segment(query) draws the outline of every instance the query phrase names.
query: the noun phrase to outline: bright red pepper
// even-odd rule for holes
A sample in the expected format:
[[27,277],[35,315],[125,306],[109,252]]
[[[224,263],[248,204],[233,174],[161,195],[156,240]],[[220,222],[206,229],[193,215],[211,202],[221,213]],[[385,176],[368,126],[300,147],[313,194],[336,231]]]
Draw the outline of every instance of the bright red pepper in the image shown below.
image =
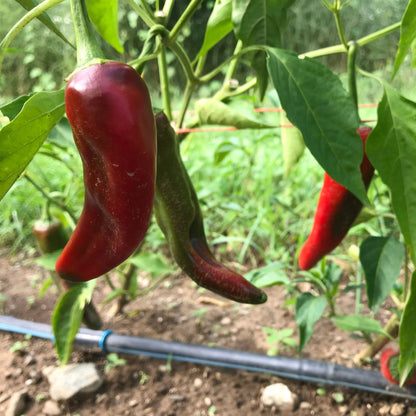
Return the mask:
[[62,278],[73,281],[89,281],[111,270],[130,256],[140,244],[148,228],[151,216],[155,187],[156,157],[156,144],[155,125],[149,93],[143,80],[133,68],[125,64],[117,62],[105,62],[88,66],[75,73],[68,82],[65,95],[66,110],[76,145],[82,158],[84,175],[85,191],[84,207],[76,227],[67,245],[56,263],[56,270]]
[[[389,348],[384,351],[381,355],[380,360],[380,369],[383,376],[390,382],[394,384],[399,385],[398,361],[400,352]],[[407,386],[416,383],[416,372],[414,368],[408,376],[407,380],[405,381],[404,386]]]
[[239,274],[226,267],[217,261],[209,249],[205,236],[203,220],[196,192],[180,156],[178,143],[174,132],[165,114],[161,112],[156,115],[158,151],[157,159],[158,163],[155,203],[155,215],[158,223],[166,238],[176,262],[197,284],[234,301],[253,304],[264,303],[267,299],[266,294],[260,289],[256,287]]
[[[314,266],[319,260],[338,246],[346,235],[363,207],[359,199],[344,187],[332,179],[329,175],[325,173],[323,185],[319,198],[311,233],[301,249],[298,262],[301,270],[308,270]],[[374,169],[365,153],[361,165],[361,172],[363,181],[367,190],[373,176]],[[362,127],[357,130],[363,142],[364,149],[367,138],[371,131],[370,127]]]

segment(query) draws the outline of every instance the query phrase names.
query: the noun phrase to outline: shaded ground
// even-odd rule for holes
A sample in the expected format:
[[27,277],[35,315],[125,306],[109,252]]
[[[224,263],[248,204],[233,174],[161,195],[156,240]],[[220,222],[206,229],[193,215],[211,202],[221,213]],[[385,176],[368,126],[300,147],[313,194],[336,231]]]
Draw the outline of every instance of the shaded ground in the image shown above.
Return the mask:
[[[241,415],[269,415],[277,413],[275,409],[263,407],[260,400],[262,389],[272,383],[283,382],[299,396],[301,404],[290,414],[297,415],[347,415],[356,416],[390,414],[401,407],[404,415],[416,415],[416,403],[346,388],[324,386],[325,392],[318,390],[321,386],[284,379],[264,374],[210,367],[188,363],[172,362],[139,356],[119,355],[126,360],[126,365],[114,367],[104,375],[105,381],[98,393],[62,404],[63,415],[117,415],[189,416],[218,415],[222,416]],[[113,316],[114,303],[99,308],[106,329],[112,329],[117,333],[248,351],[265,354],[269,348],[262,326],[279,329],[296,328],[292,311],[282,306],[285,298],[283,289],[278,287],[267,289],[269,300],[264,306],[236,305],[206,291],[198,291],[189,279],[174,275],[146,297],[137,300],[127,306],[128,316]],[[25,416],[40,415],[48,395],[49,384],[41,372],[44,367],[57,364],[52,342],[34,338],[27,340],[23,335],[0,332],[0,414],[4,413],[13,392],[26,388],[33,400]],[[57,296],[50,289],[41,300],[36,297],[45,273],[28,261],[12,262],[4,251],[0,257],[0,293],[5,296],[2,314],[48,324]],[[316,324],[314,336],[305,349],[302,357],[335,362],[352,367],[352,357],[365,346],[362,341],[350,338],[348,333],[340,331],[326,318]],[[100,351],[88,350],[77,347],[71,357],[71,362],[94,362],[103,374],[107,357]],[[344,296],[338,305],[344,313],[353,312],[355,298]],[[103,281],[99,283],[94,298],[95,304],[99,304],[109,292]],[[19,341],[25,343],[20,352],[13,353],[9,351]],[[390,313],[385,309],[378,314],[383,323],[389,319]],[[288,349],[280,354],[295,357],[297,351]],[[145,275],[140,283],[145,283]]]

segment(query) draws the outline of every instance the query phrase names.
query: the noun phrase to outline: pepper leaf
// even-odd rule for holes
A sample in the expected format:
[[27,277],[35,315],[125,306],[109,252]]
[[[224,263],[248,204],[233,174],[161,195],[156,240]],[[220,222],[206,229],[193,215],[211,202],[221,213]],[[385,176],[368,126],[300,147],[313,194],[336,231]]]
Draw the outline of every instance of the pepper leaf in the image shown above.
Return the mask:
[[203,44],[197,56],[199,57],[204,55],[214,46],[229,33],[233,30],[232,15],[232,0],[216,0],[214,7],[208,20]]
[[404,14],[401,22],[400,39],[398,49],[394,66],[393,71],[392,77],[393,79],[397,72],[404,60],[409,50],[412,49],[413,58],[412,63],[412,67],[416,67],[416,0],[410,0]]
[[414,367],[416,359],[416,318],[415,320],[416,312],[416,271],[413,275],[411,280],[410,291],[402,316],[399,332],[399,342],[401,354],[400,355],[399,365],[400,379],[401,384],[406,381],[407,376]]
[[220,101],[213,98],[209,98],[207,99],[202,99],[196,102],[195,105],[200,123],[202,125],[218,125],[233,126],[240,129],[248,128],[253,129],[267,128],[274,127],[274,125],[267,123],[265,123],[252,117],[246,116],[240,111]]
[[366,333],[373,333],[385,335],[391,339],[391,336],[386,332],[378,321],[374,319],[367,317],[359,315],[338,315],[331,318],[335,325],[342,330],[350,332],[358,331]]
[[332,178],[345,187],[364,203],[368,206],[368,200],[361,174],[360,167],[363,157],[363,150],[362,141],[356,131],[360,123],[357,109],[351,97],[343,87],[340,79],[324,65],[309,58],[299,59],[295,53],[281,49],[269,48],[268,68],[272,81],[288,118],[302,133],[305,143],[317,161]]
[[392,289],[399,275],[405,252],[404,246],[396,239],[392,236],[388,237],[369,237],[361,244],[360,251],[360,260],[365,273],[368,302],[368,306],[376,313],[383,302]]
[[98,32],[102,37],[108,43],[119,52],[122,53],[124,49],[120,42],[118,31],[118,0],[108,0],[104,1],[100,0],[86,0],[86,4],[89,18],[95,26]]
[[295,0],[233,0],[232,17],[236,37],[242,41],[245,46],[250,45],[264,45],[278,47],[281,45],[282,37],[282,31],[287,23],[287,9],[293,4]]
[[384,94],[378,108],[378,121],[376,126],[367,141],[366,150],[370,161],[378,171],[382,180],[390,189],[393,209],[397,217],[398,222],[414,263],[416,259],[415,249],[416,245],[416,183],[414,179],[416,175],[416,103],[405,98],[389,84],[384,83]]
[[60,297],[55,307],[52,318],[52,326],[55,339],[55,346],[60,364],[67,364],[72,350],[74,340],[82,321],[85,305],[91,301],[92,295],[95,285],[95,280],[85,283],[81,283],[73,286]]
[[9,107],[5,106],[1,109],[5,116],[9,117],[11,121],[0,129],[0,200],[4,196],[34,156],[56,123],[61,119],[65,112],[64,95],[64,90],[60,90],[53,92],[40,92],[26,99],[26,98],[19,101],[22,106],[21,111],[17,113],[17,107],[14,105]]
[[[295,0],[233,0],[232,19],[234,27],[234,32],[237,38],[242,41],[244,46],[255,45],[261,45],[275,47],[281,47],[282,43],[282,33],[288,22],[287,10],[293,4]],[[268,85],[267,66],[267,55],[262,51],[258,51],[251,56],[251,65],[257,76],[257,87],[258,85],[261,100],[263,99]]]
[[303,293],[296,298],[295,316],[299,329],[299,354],[301,353],[304,347],[311,337],[313,333],[313,329],[314,325],[322,315],[325,309],[327,302],[325,296],[315,296],[310,293]]

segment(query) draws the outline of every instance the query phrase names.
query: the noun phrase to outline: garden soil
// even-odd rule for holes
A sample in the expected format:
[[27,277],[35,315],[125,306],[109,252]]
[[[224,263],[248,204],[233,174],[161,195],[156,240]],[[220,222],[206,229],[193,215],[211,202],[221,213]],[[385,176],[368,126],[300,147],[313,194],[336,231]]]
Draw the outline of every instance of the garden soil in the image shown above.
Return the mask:
[[[62,415],[81,416],[103,415],[172,416],[230,416],[239,415],[248,416],[281,414],[290,415],[354,416],[393,415],[416,415],[416,402],[335,386],[320,385],[279,378],[271,375],[138,356],[118,354],[126,363],[112,367],[106,373],[107,357],[99,350],[75,347],[69,362],[94,362],[105,380],[97,392],[59,403]],[[122,334],[254,352],[266,355],[270,347],[263,327],[281,329],[292,328],[297,341],[296,326],[292,307],[283,306],[287,296],[283,287],[266,288],[269,299],[266,304],[257,306],[236,304],[204,290],[198,289],[189,278],[176,272],[148,294],[128,304],[124,309],[125,314],[115,314],[117,299],[100,306],[110,290],[104,279],[98,281],[93,300],[98,307],[106,329]],[[45,403],[49,398],[49,382],[41,372],[45,367],[58,365],[52,342],[33,337],[27,340],[24,335],[0,332],[0,415],[5,414],[13,393],[25,388],[30,398],[24,416],[43,415]],[[42,298],[38,297],[39,289],[46,278],[46,272],[35,265],[32,259],[11,258],[4,250],[0,255],[0,293],[4,298],[1,313],[18,318],[49,324],[58,294],[50,288]],[[353,367],[353,357],[365,347],[365,343],[336,328],[329,319],[323,318],[315,326],[313,337],[305,348],[302,357],[333,362]],[[282,411],[262,405],[261,394],[265,387],[274,383],[285,383],[299,398],[293,411]],[[351,293],[340,298],[336,306],[345,314],[354,313],[355,296]],[[386,303],[376,316],[383,324],[389,320],[391,304]],[[279,355],[297,357],[296,349],[282,346]],[[138,278],[140,288],[147,288],[150,282],[149,276],[142,274]],[[366,368],[378,369],[377,358]],[[14,353],[11,348],[21,347]]]

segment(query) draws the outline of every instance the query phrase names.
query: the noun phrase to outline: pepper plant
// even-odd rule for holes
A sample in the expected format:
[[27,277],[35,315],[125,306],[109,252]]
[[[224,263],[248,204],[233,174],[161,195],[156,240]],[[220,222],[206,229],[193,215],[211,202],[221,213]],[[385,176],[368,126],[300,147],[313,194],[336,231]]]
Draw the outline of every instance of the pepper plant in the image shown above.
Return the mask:
[[[247,116],[233,109],[228,100],[246,94],[255,94],[261,100],[274,89],[288,121],[296,127],[309,151],[328,176],[361,205],[368,208],[371,204],[360,167],[365,154],[388,190],[400,233],[374,236],[361,244],[360,255],[370,307],[374,313],[391,290],[398,277],[404,251],[407,257],[404,287],[398,303],[397,321],[400,325],[398,341],[401,352],[398,367],[402,384],[413,367],[416,357],[415,323],[416,303],[416,276],[409,276],[408,265],[416,261],[415,181],[416,169],[416,103],[395,88],[393,81],[411,49],[414,54],[416,14],[416,0],[409,0],[400,20],[360,38],[346,38],[342,16],[349,6],[350,0],[316,1],[316,6],[333,15],[339,37],[339,43],[314,50],[288,50],[285,43],[286,29],[295,0],[260,0],[236,0],[215,0],[205,24],[203,41],[196,53],[190,54],[184,45],[183,39],[203,1],[189,0],[181,14],[173,13],[180,2],[173,0],[126,0],[132,12],[147,28],[147,35],[140,53],[135,56],[122,55],[124,39],[118,33],[118,1],[70,0],[79,64],[91,65],[90,58],[101,58],[96,39],[108,50],[110,44],[122,63],[135,70],[135,76],[142,74],[145,82],[155,74],[146,68],[157,68],[159,89],[162,104],[160,110],[178,133],[174,139],[179,146],[189,129],[212,124],[245,129],[265,129],[273,126],[260,117]],[[51,92],[41,91],[17,98],[0,107],[0,197],[4,196],[21,175],[66,111],[72,126],[75,139],[86,132],[73,117],[74,100],[65,100],[64,83],[61,89]],[[182,207],[159,185],[156,215],[177,262],[197,283],[238,300],[235,278],[213,259],[205,244],[197,197],[180,163],[169,165],[160,162],[157,169],[180,187],[188,202]],[[356,85],[356,72],[375,78],[360,67],[360,49],[399,30],[400,39],[392,70],[387,79],[377,78],[384,92],[378,105],[377,119],[364,147],[357,130],[363,125],[358,108],[359,96]],[[54,329],[71,328],[56,334],[59,358],[64,362],[68,359],[72,340],[81,321],[83,307],[91,301],[92,285],[84,284],[69,290],[58,303],[54,318]],[[80,151],[86,167],[88,160],[108,159],[109,163],[97,162],[98,171],[85,170],[86,200],[97,197],[112,198],[126,183],[117,172],[118,160],[112,161],[107,149],[84,146]],[[0,44],[0,71],[15,36],[37,17],[65,42],[71,43],[49,17],[47,11],[65,0],[19,1],[28,11],[8,32]],[[318,303],[323,311],[328,300],[330,305],[335,294],[323,291],[325,298],[309,293],[297,298],[299,328],[311,330],[309,310]],[[129,123],[123,107],[113,111],[110,104],[97,100],[80,107],[85,116],[90,112],[87,106],[100,105],[115,126],[110,141]],[[168,56],[174,56],[186,81],[178,112],[173,111],[173,85],[169,73]],[[348,88],[344,87],[340,77],[317,58],[334,55],[347,57]],[[226,38],[234,41],[234,52],[216,67],[209,67],[210,55]],[[106,246],[109,237],[118,238],[117,221],[108,226],[104,221],[112,219],[115,207],[109,204],[105,215],[99,215],[98,226],[107,225],[108,232],[96,243]],[[199,91],[214,79],[221,82],[210,98],[194,101]],[[128,226],[115,249],[117,260],[88,278],[107,271],[125,259],[118,251],[127,237]],[[349,330],[361,329],[356,318],[337,318],[337,325]],[[266,300],[262,292],[246,281],[246,286],[259,303]],[[327,282],[323,272],[321,286],[332,290],[339,286],[336,281]],[[96,120],[92,120],[88,135],[93,136],[100,131]],[[239,70],[248,66],[251,70],[246,80],[239,79]],[[252,279],[259,286],[273,285],[273,279]],[[368,317],[364,330],[374,330],[374,319]],[[199,220],[180,219],[178,212],[193,215]],[[96,73],[85,84],[103,82]],[[100,209],[103,199],[98,198],[89,208]],[[137,239],[129,250],[128,257],[140,243]],[[355,209],[344,235],[360,209]],[[136,173],[129,168],[125,173],[131,179]],[[115,182],[106,182],[107,175],[114,175]],[[107,261],[108,253],[93,261]],[[303,150],[303,144],[297,135],[297,147]],[[65,279],[69,274],[61,271],[61,261],[57,267]],[[189,251],[195,255],[189,267]],[[212,278],[213,269],[219,275],[218,280]],[[150,111],[150,103],[145,103],[143,110]],[[188,110],[195,110],[194,115],[188,118]],[[131,85],[122,76],[121,84]],[[144,203],[153,204],[149,195]],[[302,339],[302,346],[309,335],[309,331]],[[101,71],[106,64],[98,63]],[[293,264],[297,264],[297,249]]]

